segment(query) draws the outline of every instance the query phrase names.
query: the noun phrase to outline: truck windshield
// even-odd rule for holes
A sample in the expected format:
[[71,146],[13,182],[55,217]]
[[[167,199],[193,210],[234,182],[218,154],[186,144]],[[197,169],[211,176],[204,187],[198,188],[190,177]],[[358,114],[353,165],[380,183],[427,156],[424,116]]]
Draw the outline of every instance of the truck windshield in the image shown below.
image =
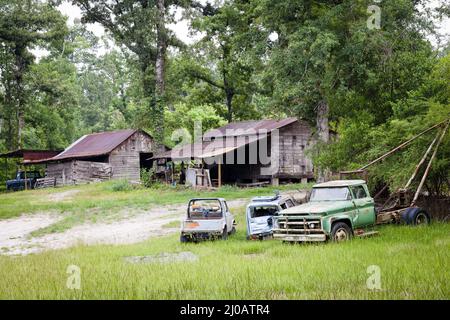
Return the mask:
[[250,212],[251,218],[254,218],[266,216],[272,216],[277,214],[278,212],[278,207],[276,206],[252,206],[254,207],[250,207]]
[[313,188],[312,191],[310,201],[331,201],[348,200],[350,196],[348,187],[336,187],[332,188]]
[[189,205],[188,214],[189,218],[197,219],[220,218],[222,217],[222,212],[221,205],[220,201],[216,200],[212,200],[206,199],[208,200],[195,200],[191,201]]

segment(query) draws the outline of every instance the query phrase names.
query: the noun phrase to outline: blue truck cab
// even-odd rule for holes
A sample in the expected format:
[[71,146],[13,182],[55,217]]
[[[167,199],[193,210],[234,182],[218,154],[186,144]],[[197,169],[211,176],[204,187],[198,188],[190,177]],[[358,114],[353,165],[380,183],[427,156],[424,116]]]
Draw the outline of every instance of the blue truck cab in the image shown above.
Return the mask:
[[37,178],[38,179],[42,177],[38,171],[27,171],[25,174],[25,171],[17,171],[15,179],[9,180],[6,183],[6,189],[8,190],[15,191],[24,190],[25,188],[29,189],[33,189],[36,183]]
[[261,240],[272,237],[273,217],[278,215],[281,210],[296,206],[296,201],[290,196],[283,196],[279,194],[271,196],[262,196],[253,198],[246,208],[247,236],[247,240],[254,240],[258,239]]

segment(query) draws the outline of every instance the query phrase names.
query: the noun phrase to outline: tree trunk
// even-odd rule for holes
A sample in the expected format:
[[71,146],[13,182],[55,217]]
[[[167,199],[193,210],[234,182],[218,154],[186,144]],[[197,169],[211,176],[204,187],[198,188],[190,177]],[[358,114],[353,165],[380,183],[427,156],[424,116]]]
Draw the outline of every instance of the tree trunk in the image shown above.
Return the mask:
[[329,118],[328,120],[329,112],[329,107],[326,101],[324,100],[323,100],[318,103],[317,107],[316,118],[316,124],[317,126],[319,139],[324,142],[327,143],[329,142]]
[[17,139],[18,147],[19,149],[23,148],[23,133],[25,126],[25,117],[23,107],[19,105],[18,107],[17,118],[18,122],[17,135]]
[[225,91],[226,95],[227,115],[227,119],[230,124],[233,120],[233,115],[232,102],[234,95],[234,93],[232,89],[227,89],[226,87]]
[[157,142],[161,144],[163,143],[164,135],[164,115],[165,81],[166,52],[167,50],[167,31],[165,25],[165,0],[157,0],[158,19],[157,24],[157,49],[155,66],[156,72],[155,95],[155,99],[153,106],[154,135]]
[[[317,105],[316,116],[316,125],[317,127],[319,140],[325,143],[329,143],[329,118],[328,120],[329,112],[329,106],[325,100],[321,100]],[[324,182],[328,180],[329,174],[328,170],[319,167],[317,170],[318,176],[317,178],[318,182]]]
[[15,91],[16,95],[13,100],[15,104],[17,117],[17,144],[18,148],[23,148],[23,133],[25,126],[25,95],[23,84],[23,77],[25,72],[28,65],[27,61],[24,57],[26,53],[26,47],[17,46],[15,49],[15,64],[14,69]]

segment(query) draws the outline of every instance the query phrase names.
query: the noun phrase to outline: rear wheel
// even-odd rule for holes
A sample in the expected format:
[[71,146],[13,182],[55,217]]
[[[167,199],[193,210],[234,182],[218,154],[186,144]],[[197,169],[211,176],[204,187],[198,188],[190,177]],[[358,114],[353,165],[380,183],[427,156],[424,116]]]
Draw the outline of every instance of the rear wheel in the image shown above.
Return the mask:
[[429,215],[424,209],[416,207],[412,208],[409,208],[404,212],[402,216],[406,223],[412,225],[426,225],[430,223],[431,219]]
[[226,240],[228,237],[228,233],[226,225],[223,230],[222,237],[221,236],[222,240]]
[[180,242],[183,243],[187,243],[189,240],[185,235],[181,235],[180,238]]
[[333,225],[331,233],[331,239],[336,242],[341,242],[349,240],[352,238],[353,234],[352,230],[346,223],[342,222],[338,222]]

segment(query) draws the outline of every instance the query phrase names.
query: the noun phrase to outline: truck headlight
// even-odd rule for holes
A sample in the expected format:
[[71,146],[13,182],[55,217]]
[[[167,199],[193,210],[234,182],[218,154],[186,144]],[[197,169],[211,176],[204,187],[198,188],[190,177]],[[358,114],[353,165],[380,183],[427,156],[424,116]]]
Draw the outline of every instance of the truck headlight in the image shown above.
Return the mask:
[[314,229],[315,228],[315,224],[314,223],[310,223],[309,226],[310,229]]
[[273,226],[272,227],[276,229],[279,227],[278,220],[276,217],[273,217]]

